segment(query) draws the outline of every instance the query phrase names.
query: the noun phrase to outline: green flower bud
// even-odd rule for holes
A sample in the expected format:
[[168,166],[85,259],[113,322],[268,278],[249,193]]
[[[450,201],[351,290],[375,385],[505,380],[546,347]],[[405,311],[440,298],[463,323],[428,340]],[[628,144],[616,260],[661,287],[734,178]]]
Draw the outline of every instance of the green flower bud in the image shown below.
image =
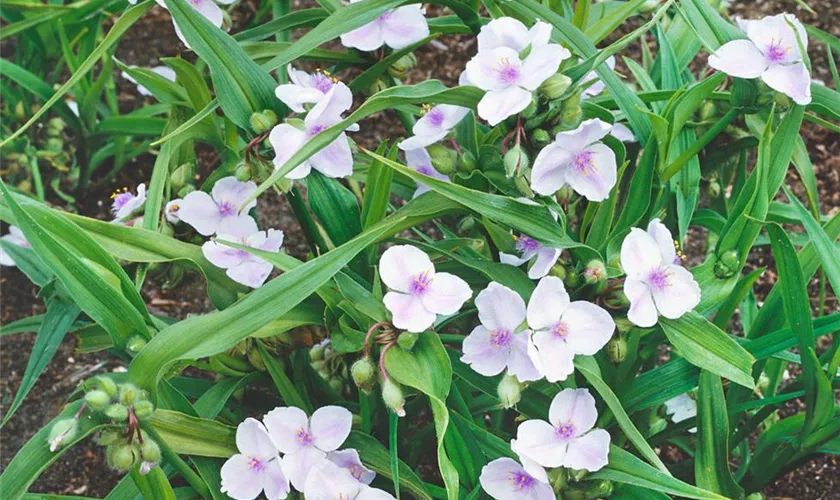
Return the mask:
[[256,112],[251,115],[249,119],[249,122],[252,129],[256,134],[260,135],[268,131],[277,124],[278,120],[277,115],[271,110],[266,109],[261,112]]
[[252,170],[250,166],[246,163],[242,162],[235,168],[234,175],[237,180],[241,182],[246,182],[250,180],[252,176]]
[[626,359],[628,346],[626,340],[623,335],[619,334],[611,338],[607,345],[607,351],[609,359],[614,363],[618,364],[622,362]]
[[176,287],[180,282],[183,278],[185,274],[185,269],[183,266],[176,263],[174,263],[168,269],[166,282],[163,286],[164,289],[170,289]]
[[717,179],[711,179],[708,183],[706,189],[706,193],[708,197],[713,198],[718,198],[721,193],[721,188],[720,184]]
[[138,396],[140,391],[137,387],[132,384],[121,384],[119,387],[119,400],[122,405],[129,406],[133,406],[139,398]]
[[551,137],[549,133],[545,130],[541,129],[537,129],[532,132],[531,139],[535,146],[541,148],[547,145],[551,142]]
[[182,199],[186,197],[189,193],[196,191],[196,189],[194,185],[190,184],[186,184],[179,190],[178,191],[177,196]]
[[335,391],[338,393],[342,393],[344,388],[344,385],[342,380],[338,377],[333,377],[328,380],[328,382],[329,386]]
[[555,194],[556,201],[561,204],[570,201],[574,194],[574,190],[569,185],[565,185],[559,189]]
[[612,495],[613,491],[613,482],[606,480],[598,480],[589,482],[584,491],[588,498],[606,498]]
[[649,435],[654,435],[664,431],[667,426],[667,421],[658,415],[653,413],[650,420],[649,429]]
[[568,273],[564,265],[563,265],[558,262],[549,270],[549,275],[555,277],[559,278],[564,281]]
[[383,401],[387,407],[391,409],[394,413],[401,417],[406,415],[404,408],[405,402],[403,391],[400,385],[390,377],[382,381],[382,395]]
[[145,461],[157,463],[161,460],[161,451],[159,446],[155,441],[150,439],[146,439],[140,447],[140,457]]
[[414,347],[416,343],[419,338],[420,333],[408,332],[404,332],[399,335],[397,342],[399,347],[406,351],[411,351]]
[[354,382],[359,389],[369,395],[375,381],[376,369],[375,365],[371,359],[367,356],[358,359],[351,367],[351,375]]
[[116,403],[109,406],[105,412],[106,416],[112,420],[118,422],[122,422],[128,420],[128,408],[121,404]]
[[521,384],[515,376],[511,375],[505,375],[501,380],[497,388],[497,393],[503,408],[508,409],[516,405],[521,400]]
[[752,80],[747,80],[739,78],[734,78],[730,101],[731,105],[736,108],[743,108],[744,113],[755,113],[758,109],[756,106],[759,92],[757,83]]
[[105,376],[101,376],[96,379],[98,388],[108,394],[109,397],[114,397],[117,393],[117,386],[115,382],[110,378]]
[[136,354],[146,345],[147,341],[146,339],[139,335],[135,335],[128,340],[126,346],[126,350],[132,353]]
[[458,232],[463,234],[468,233],[476,227],[476,221],[474,217],[467,215],[461,219],[458,223],[457,228]]
[[723,279],[731,277],[741,270],[741,261],[739,253],[736,249],[729,249],[722,253],[715,264],[714,269],[715,275],[719,278]]
[[135,445],[124,443],[112,445],[113,450],[110,456],[110,465],[116,470],[124,472],[130,470],[136,463],[139,457],[139,451]]
[[16,103],[14,111],[15,117],[19,120],[23,120],[26,116],[26,112],[23,101],[21,100]]
[[456,152],[440,144],[434,144],[426,148],[432,160],[433,167],[439,172],[445,175],[450,175],[455,172],[458,165],[458,158]]
[[381,78],[379,78],[368,88],[366,93],[370,96],[387,89],[389,86],[388,82],[387,82]]
[[134,409],[135,414],[138,419],[142,420],[149,417],[154,411],[154,407],[153,403],[147,400],[142,400],[144,401],[139,401],[135,404]]
[[660,0],[645,0],[643,4],[639,8],[639,13],[647,13],[657,9],[660,3]]
[[543,82],[539,89],[542,94],[549,99],[555,99],[559,98],[568,90],[572,83],[572,80],[567,76],[561,73],[557,73]]
[[317,361],[311,362],[311,365],[314,370],[320,373],[326,373],[327,367],[326,362],[322,360]]
[[312,346],[309,351],[310,360],[314,362],[316,361],[320,361],[324,359],[324,354],[325,346],[319,343]]
[[560,124],[563,128],[568,130],[577,128],[582,121],[583,116],[582,111],[580,107],[570,108],[561,112],[560,117]]
[[78,432],[78,420],[74,418],[68,418],[57,421],[52,427],[47,440],[51,453],[56,451],[75,438]]
[[765,498],[763,494],[758,492],[750,494],[746,498],[746,500],[764,500]]
[[588,471],[581,469],[582,470],[574,469],[568,469],[569,478],[570,482],[579,482],[588,476]]
[[508,150],[504,157],[504,165],[506,174],[508,178],[515,176],[523,170],[528,168],[531,163],[525,149],[518,144]]
[[605,283],[607,278],[607,271],[604,262],[599,259],[592,259],[587,264],[583,272],[584,283],[591,285],[601,283]]
[[119,432],[115,430],[106,430],[102,431],[96,439],[97,444],[104,446],[108,446],[124,438],[124,436]]
[[471,152],[467,150],[463,150],[460,159],[458,169],[465,173],[469,173],[477,168],[477,161],[475,157]]
[[51,137],[46,140],[45,145],[45,150],[51,152],[61,152],[64,148],[64,141],[57,137]]
[[94,390],[89,392],[85,396],[85,401],[89,407],[97,411],[101,411],[107,408],[111,403],[111,397],[105,392],[101,390]]
[[531,189],[527,179],[524,175],[519,175],[514,178],[514,183],[519,191],[525,198],[532,199],[536,196]]
[[58,117],[55,117],[50,119],[47,123],[47,127],[51,129],[63,130],[66,126],[66,124],[62,118]]
[[174,191],[178,191],[188,184],[193,181],[194,171],[195,169],[193,163],[186,163],[177,167],[170,175],[170,183]]
[[715,116],[717,108],[714,102],[710,101],[707,101],[701,106],[699,114],[701,121],[705,121],[710,120]]
[[395,78],[402,79],[406,76],[407,72],[414,68],[417,63],[417,58],[414,53],[408,53],[399,59],[388,68],[388,73]]

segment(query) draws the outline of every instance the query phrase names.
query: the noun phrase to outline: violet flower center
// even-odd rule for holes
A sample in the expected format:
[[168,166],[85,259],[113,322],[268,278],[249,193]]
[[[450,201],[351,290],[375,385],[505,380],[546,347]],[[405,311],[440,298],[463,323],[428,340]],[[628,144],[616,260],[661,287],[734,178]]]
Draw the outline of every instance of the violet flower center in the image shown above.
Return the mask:
[[310,137],[313,137],[325,130],[328,128],[324,125],[316,125],[309,130],[309,133]]
[[497,70],[499,76],[499,80],[503,83],[510,85],[514,84],[520,79],[520,69],[519,65],[512,62],[506,57],[499,60],[499,66]]
[[433,172],[433,167],[425,164],[420,166],[416,169],[417,172],[428,176],[432,176]]
[[514,490],[517,491],[525,490],[530,488],[534,481],[534,478],[525,472],[526,471],[512,471],[510,474],[509,479]]
[[569,329],[567,325],[561,321],[558,321],[551,329],[552,334],[562,339],[566,337],[569,333]]
[[774,39],[767,47],[765,51],[765,55],[768,60],[773,63],[779,63],[783,62],[790,48],[782,47],[781,42]]
[[228,216],[235,215],[237,211],[237,207],[233,204],[227,201],[223,201],[218,204],[218,208],[219,212],[222,216]]
[[653,288],[658,291],[663,291],[671,285],[670,280],[670,274],[666,267],[660,267],[650,273],[647,280],[649,285]]
[[360,480],[362,480],[361,479],[364,473],[364,469],[358,464],[354,464],[347,468],[347,469],[355,479]]
[[490,334],[490,342],[491,346],[495,349],[499,349],[507,347],[510,345],[512,339],[512,335],[510,331],[505,329],[499,329],[497,330],[493,330]]
[[249,457],[247,463],[249,469],[257,472],[261,472],[265,469],[267,464],[259,458],[255,457]]
[[312,446],[314,442],[314,437],[310,434],[308,430],[302,427],[296,432],[296,437],[299,443],[304,446]]
[[383,22],[388,21],[391,17],[393,15],[393,11],[389,11],[384,13],[379,16],[378,21]]
[[585,150],[585,151],[578,153],[573,157],[572,164],[573,167],[584,175],[587,175],[596,171],[597,169],[594,163],[594,159],[595,153],[591,151]]
[[427,270],[417,275],[413,276],[409,288],[409,292],[413,295],[422,295],[426,293],[428,289],[432,282],[433,278]]
[[536,252],[540,250],[541,244],[534,239],[525,235],[520,235],[517,241],[516,245],[516,249],[523,253],[530,252]]
[[569,439],[575,436],[575,426],[571,423],[565,423],[556,427],[556,435],[562,439]]
[[197,8],[202,2],[204,0],[189,0],[189,1],[192,6]]
[[445,119],[445,114],[440,108],[436,107],[430,110],[425,116],[427,117],[431,125],[437,128],[441,127]]
[[312,75],[311,80],[311,86],[323,94],[327,94],[331,89],[334,83],[332,79],[323,73],[318,72]]
[[132,200],[134,199],[134,195],[130,192],[126,191],[121,193],[113,195],[112,211],[116,212],[120,210]]

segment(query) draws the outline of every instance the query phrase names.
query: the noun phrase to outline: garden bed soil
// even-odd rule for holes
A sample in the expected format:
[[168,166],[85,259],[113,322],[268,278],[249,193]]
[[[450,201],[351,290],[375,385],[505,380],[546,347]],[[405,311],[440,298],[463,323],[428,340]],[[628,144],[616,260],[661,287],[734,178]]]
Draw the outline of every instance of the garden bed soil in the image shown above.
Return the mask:
[[[124,363],[104,353],[82,354],[74,352],[74,338],[68,336],[16,415],[0,430],[0,464],[4,468],[22,446],[61,410],[68,396],[81,380],[96,374],[125,369]],[[64,454],[31,487],[31,492],[104,497],[122,477],[105,466],[102,448],[86,440]],[[836,456],[825,455],[815,457],[777,480],[764,491],[767,499],[823,500],[840,499],[840,459]],[[138,24],[131,28],[119,45],[117,57],[129,64],[152,66],[158,64],[160,58],[187,52],[175,36],[167,12],[155,6]],[[807,123],[802,132],[815,168],[823,214],[840,210],[840,136]],[[418,51],[419,65],[406,77],[409,83],[435,78],[454,86],[465,63],[475,50],[473,37],[445,36],[439,39],[442,45],[424,47]],[[152,311],[180,318],[212,309],[200,278],[190,276],[175,289],[164,289],[151,280],[142,290],[143,296]],[[819,15],[807,14],[792,0],[733,2],[733,11],[744,17],[754,18],[783,11],[794,12],[804,21],[840,36],[840,3],[830,0],[808,1]],[[18,269],[3,267],[0,271],[0,322],[6,323],[44,311],[36,289]],[[0,414],[5,413],[20,383],[34,340],[34,334],[18,334],[0,338]],[[309,250],[286,200],[271,192],[260,198],[260,227],[282,228],[286,236],[286,251],[303,259]],[[84,215],[106,218],[110,192],[124,185],[133,187],[149,178],[154,160],[151,155],[144,155],[125,167],[113,183],[88,193],[77,209]],[[393,114],[383,113],[365,121],[356,139],[363,146],[374,149],[382,139],[391,138],[404,129]],[[749,265],[769,267],[757,285],[757,295],[762,299],[776,280],[771,253],[762,249],[751,254]],[[815,69],[814,78],[830,81],[824,48],[812,42],[809,52]],[[118,79],[122,109],[134,109],[144,102],[130,83]],[[234,26],[243,25],[253,16],[257,2],[249,0],[237,6],[233,18]],[[200,166],[204,173],[219,162],[212,152],[200,154]],[[799,196],[803,194],[795,170],[790,169],[788,182]],[[687,244],[687,252],[699,258],[705,249],[696,242]],[[836,297],[829,295],[824,313],[840,311]],[[799,410],[800,402],[795,401],[781,411],[783,415]],[[811,283],[812,296],[816,297],[817,284]]]

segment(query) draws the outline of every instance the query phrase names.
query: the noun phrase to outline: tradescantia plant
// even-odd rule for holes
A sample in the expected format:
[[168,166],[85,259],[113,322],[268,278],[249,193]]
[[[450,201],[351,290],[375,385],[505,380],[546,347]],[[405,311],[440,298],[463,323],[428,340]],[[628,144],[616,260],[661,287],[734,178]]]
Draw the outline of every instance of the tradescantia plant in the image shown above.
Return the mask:
[[[0,264],[18,266],[42,291],[48,312],[4,327],[7,332],[39,330],[25,380],[3,422],[10,420],[56,349],[53,340],[72,330],[85,351],[108,350],[129,363],[127,372],[101,375],[82,383],[64,410],[19,451],[0,476],[2,498],[26,498],[29,485],[66,450],[89,436],[103,447],[110,467],[127,474],[111,495],[115,498],[194,498],[421,499],[754,498],[776,477],[820,453],[840,453],[840,409],[835,400],[840,352],[840,313],[812,315],[807,285],[815,273],[840,291],[840,217],[823,215],[800,127],[805,119],[835,131],[840,117],[840,93],[810,80],[809,37],[838,50],[840,41],[785,14],[736,22],[705,0],[637,1],[442,0],[419,3],[402,0],[321,0],[317,8],[291,11],[289,0],[272,1],[273,16],[231,36],[225,30],[227,1],[156,0],[171,14],[178,35],[200,60],[164,59],[165,70],[131,70],[129,75],[167,108],[151,178],[112,196],[113,220],[97,220],[50,207],[3,182],[0,218],[13,226],[1,242]],[[445,33],[477,38],[477,47],[455,88],[435,80],[403,85],[418,48]],[[138,290],[145,281],[188,274],[199,275],[216,310],[178,320],[151,314]],[[0,145],[8,148],[49,111],[155,2],[145,0],[128,8],[64,86],[40,95],[21,77],[15,82],[46,102]],[[270,190],[286,195],[312,251],[305,263],[283,252],[284,228],[260,227],[255,214],[272,209],[261,195]],[[386,137],[374,152],[354,143],[379,112],[395,113],[408,133]],[[752,251],[770,245],[778,277],[760,307],[752,288],[764,269],[745,270]],[[214,147],[222,162],[206,176],[196,176],[195,142]],[[627,75],[616,74],[616,56],[635,42],[644,46],[642,62],[624,58]],[[802,181],[807,207],[784,184],[791,163]],[[607,35],[638,15],[644,24],[609,45]],[[804,410],[781,418],[778,409],[797,398]],[[681,249],[686,242],[707,249],[688,258]],[[680,452],[667,466],[659,452],[668,447]],[[299,27],[306,33],[291,43],[287,33]],[[804,234],[782,228],[801,224]]]

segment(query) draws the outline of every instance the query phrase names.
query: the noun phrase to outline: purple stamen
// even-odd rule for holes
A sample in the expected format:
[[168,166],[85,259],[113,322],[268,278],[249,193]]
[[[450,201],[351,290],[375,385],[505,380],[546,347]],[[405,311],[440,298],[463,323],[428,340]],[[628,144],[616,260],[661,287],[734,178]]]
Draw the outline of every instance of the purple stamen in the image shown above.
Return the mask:
[[577,154],[573,157],[572,164],[574,168],[582,173],[582,174],[587,175],[598,170],[594,164],[594,159],[595,153],[591,151],[584,151]]
[[556,434],[562,439],[569,439],[575,436],[575,426],[571,423],[565,423],[567,424],[562,424],[556,428]]
[[226,201],[224,201],[220,203],[219,202],[218,207],[219,213],[223,216],[228,216],[235,215],[237,211],[237,207],[231,203]]
[[327,127],[323,125],[317,125],[310,129],[309,133],[310,137],[313,137],[325,130],[327,129]]
[[510,474],[509,478],[515,491],[519,491],[530,488],[534,481],[534,478],[525,472],[523,471],[515,471]]
[[313,88],[324,94],[328,93],[331,89],[333,85],[333,81],[327,76],[322,73],[316,73],[312,75],[311,84]]
[[432,281],[432,278],[426,270],[418,275],[414,276],[411,281],[410,288],[409,292],[413,295],[421,295],[425,294]]
[[534,239],[529,237],[525,235],[520,235],[517,241],[516,245],[516,249],[523,253],[530,252],[536,252],[540,250],[541,244]]
[[781,46],[781,41],[777,41],[774,39],[772,43],[767,47],[765,53],[766,57],[770,62],[775,63],[779,63],[783,62],[786,56],[789,49]]
[[514,64],[507,58],[502,58],[499,62],[498,72],[500,81],[506,84],[514,84],[520,79],[520,69],[518,65]]
[[191,5],[194,7],[198,7],[201,4],[202,0],[189,0]]
[[569,330],[568,326],[564,323],[559,321],[552,327],[551,331],[554,335],[561,338],[565,338],[569,334]]
[[309,433],[307,429],[301,427],[296,434],[297,439],[300,444],[304,446],[311,446],[314,441],[314,437]]
[[389,20],[393,13],[393,11],[389,11],[384,13],[379,16],[378,20],[383,22]]
[[659,291],[663,291],[670,286],[670,274],[666,268],[662,267],[652,271],[648,277],[648,284],[653,288]]
[[427,117],[431,125],[435,127],[441,127],[445,119],[445,113],[441,109],[436,107],[431,109],[425,116]]
[[422,165],[418,167],[417,167],[416,171],[419,173],[429,176],[433,175],[433,170],[431,166],[429,165]]
[[115,213],[122,208],[134,198],[134,195],[131,193],[126,191],[118,194],[113,197],[112,209]]
[[509,346],[512,339],[511,332],[505,329],[501,329],[499,330],[493,330],[490,334],[490,340],[491,346],[495,349],[500,349]]
[[266,467],[266,463],[260,459],[255,457],[249,457],[247,463],[249,469],[254,470],[258,472],[262,472]]

